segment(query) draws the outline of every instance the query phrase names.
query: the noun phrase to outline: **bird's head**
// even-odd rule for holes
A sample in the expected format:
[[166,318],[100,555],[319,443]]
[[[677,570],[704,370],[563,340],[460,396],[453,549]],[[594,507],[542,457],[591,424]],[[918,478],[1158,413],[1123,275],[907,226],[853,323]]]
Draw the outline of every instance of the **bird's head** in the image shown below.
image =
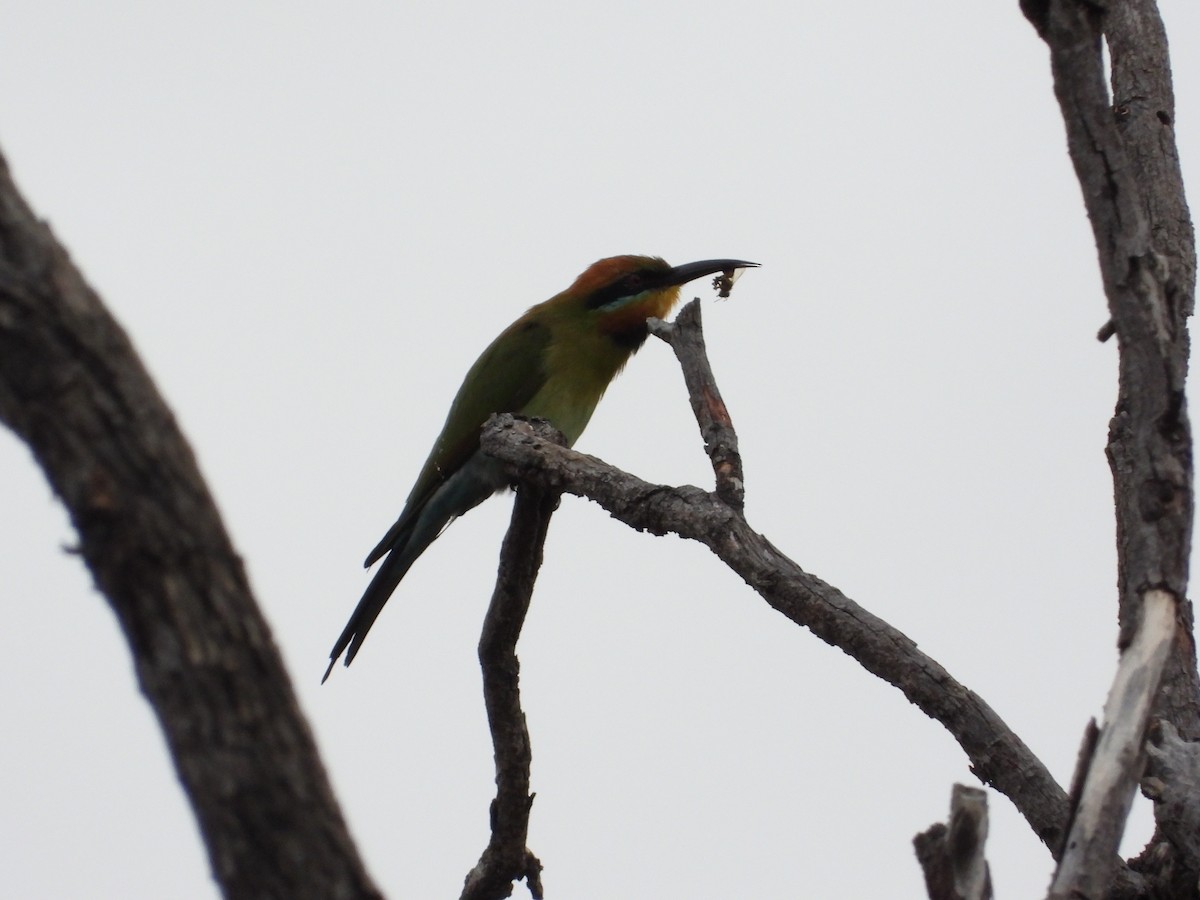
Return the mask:
[[635,348],[641,344],[646,335],[646,320],[651,317],[664,318],[678,301],[683,284],[708,275],[755,266],[755,263],[731,259],[706,260],[672,267],[659,257],[624,255],[602,259],[589,266],[565,293],[593,319],[599,331]]

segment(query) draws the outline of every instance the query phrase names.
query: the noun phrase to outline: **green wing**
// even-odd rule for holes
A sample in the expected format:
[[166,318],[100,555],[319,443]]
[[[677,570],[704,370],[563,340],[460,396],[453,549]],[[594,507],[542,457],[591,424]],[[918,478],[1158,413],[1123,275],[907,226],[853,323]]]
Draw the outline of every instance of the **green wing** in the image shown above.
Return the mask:
[[409,526],[437,489],[468,460],[478,448],[480,428],[493,413],[520,411],[543,385],[547,378],[544,366],[545,352],[550,342],[550,329],[543,324],[523,317],[507,328],[483,352],[468,372],[452,404],[446,421],[410,493],[401,516],[365,561],[368,567],[401,540],[406,540]]

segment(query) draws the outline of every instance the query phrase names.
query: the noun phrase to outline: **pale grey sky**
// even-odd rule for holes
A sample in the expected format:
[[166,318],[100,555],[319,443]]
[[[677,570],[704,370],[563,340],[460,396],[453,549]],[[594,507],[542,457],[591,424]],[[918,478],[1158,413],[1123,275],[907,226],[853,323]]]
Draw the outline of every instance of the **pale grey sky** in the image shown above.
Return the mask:
[[[531,4],[37,3],[10,2],[0,43],[0,142],[19,183],[136,341],[197,451],[286,657],[357,839],[380,886],[392,897],[454,897],[485,843],[493,774],[474,650],[511,501],[495,499],[454,525],[411,571],[352,666],[318,686],[329,649],[368,580],[359,562],[395,517],[466,368],[497,331],[604,255],[651,252],[676,263],[723,255],[759,260],[728,301],[704,307],[709,350],[744,449],[750,522],[801,564],[900,628],[997,709],[1065,785],[1086,720],[1099,713],[1116,658],[1112,491],[1103,451],[1115,390],[1115,348],[1092,337],[1106,317],[1090,236],[1051,89],[1046,52],[1015,3],[742,3],[736,10],[682,3]],[[910,838],[945,814],[953,781],[975,783],[955,742],[893,689],[776,614],[699,546],[632,533],[583,500],[566,499],[554,523],[521,652],[537,796],[530,835],[551,898],[924,897]],[[5,739],[0,754],[0,865],[12,897],[213,898],[205,856],[114,619],[77,559],[61,550],[74,536],[27,451],[5,432],[0,444]],[[712,483],[675,364],[666,346],[650,341],[608,395],[578,446],[653,481]],[[1040,896],[1051,869],[1049,856],[1005,798],[992,793],[991,862],[999,898]],[[1186,173],[1200,148],[1200,9],[1186,0],[1162,0],[1175,58],[1179,137]],[[1130,850],[1150,832],[1142,808]]]

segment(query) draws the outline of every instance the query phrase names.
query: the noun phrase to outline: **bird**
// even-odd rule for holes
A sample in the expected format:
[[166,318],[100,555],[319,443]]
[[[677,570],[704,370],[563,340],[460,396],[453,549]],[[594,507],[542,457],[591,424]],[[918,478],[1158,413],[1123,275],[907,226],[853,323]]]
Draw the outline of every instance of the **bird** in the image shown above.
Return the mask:
[[353,661],[373,623],[411,566],[453,520],[510,485],[502,465],[480,450],[480,429],[493,413],[507,413],[546,419],[562,433],[569,447],[579,439],[607,387],[649,336],[647,319],[666,317],[677,302],[683,285],[708,274],[727,273],[721,283],[728,286],[730,273],[758,264],[734,259],[710,259],[673,267],[657,256],[623,255],[601,259],[587,268],[566,290],[529,309],[492,341],[468,371],[452,403],[444,425],[409,494],[399,517],[364,561],[365,568],[383,560],[332,649],[323,684],[344,652],[346,667]]

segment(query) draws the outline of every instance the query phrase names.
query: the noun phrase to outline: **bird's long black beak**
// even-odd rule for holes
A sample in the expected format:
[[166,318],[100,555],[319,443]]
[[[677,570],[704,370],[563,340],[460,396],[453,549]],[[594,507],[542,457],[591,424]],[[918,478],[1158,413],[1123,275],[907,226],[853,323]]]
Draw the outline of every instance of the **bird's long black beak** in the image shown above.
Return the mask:
[[715,259],[689,263],[672,268],[664,274],[664,285],[682,285],[701,277],[712,274],[759,266],[757,263],[733,259]]

